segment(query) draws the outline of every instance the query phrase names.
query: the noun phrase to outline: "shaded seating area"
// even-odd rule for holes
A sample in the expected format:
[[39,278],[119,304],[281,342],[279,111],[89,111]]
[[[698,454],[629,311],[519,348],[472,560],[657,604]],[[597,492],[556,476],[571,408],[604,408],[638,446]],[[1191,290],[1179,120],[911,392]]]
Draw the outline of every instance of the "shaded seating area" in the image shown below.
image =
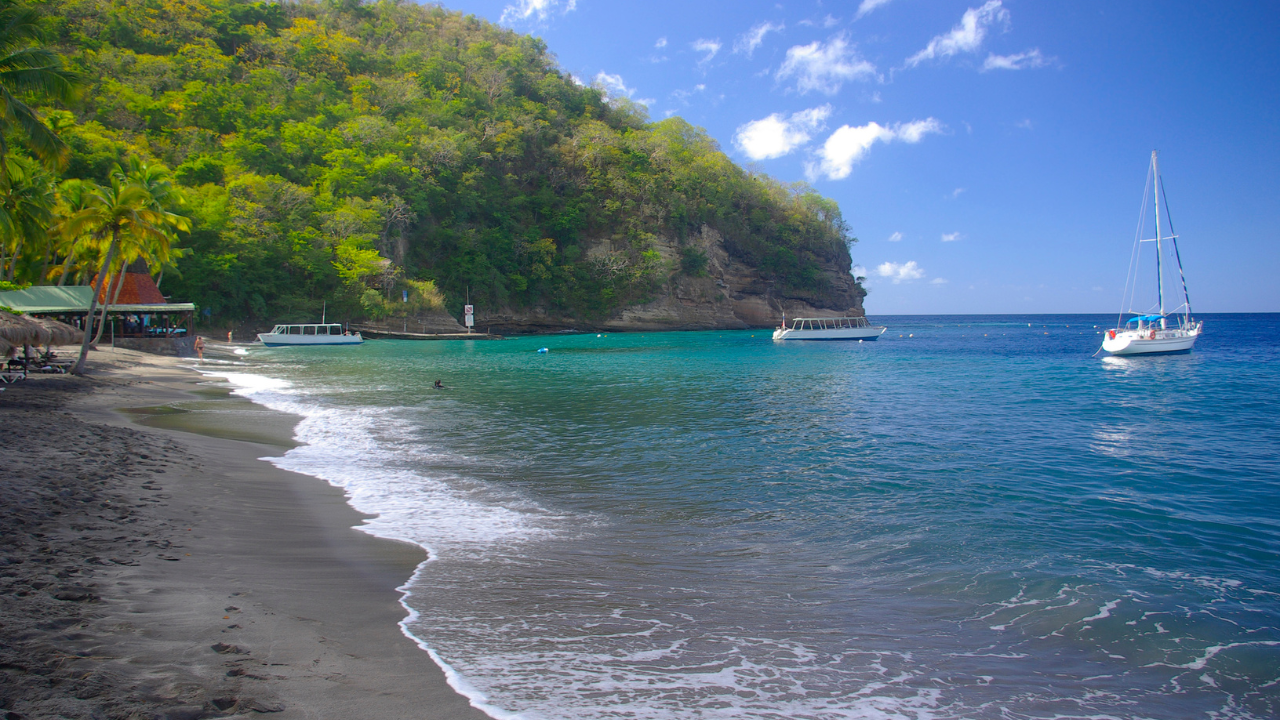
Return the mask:
[[[106,325],[103,329],[102,342],[145,351],[173,354],[172,344],[194,337],[194,322],[195,306],[191,303],[170,303],[162,296],[145,268],[132,268],[111,285],[104,282],[94,314],[94,332],[102,305],[106,306]],[[37,286],[18,291],[0,292],[0,304],[33,317],[57,320],[76,329],[84,329],[85,319],[93,294],[92,286],[57,287],[53,286]]]
[[[0,383],[9,384],[24,379],[32,372],[67,373],[75,362],[69,358],[60,358],[52,350],[53,345],[72,345],[80,343],[84,336],[75,327],[47,318],[34,318],[0,309],[0,353],[3,357],[3,364],[0,368]],[[43,352],[39,350],[40,345],[46,347]]]

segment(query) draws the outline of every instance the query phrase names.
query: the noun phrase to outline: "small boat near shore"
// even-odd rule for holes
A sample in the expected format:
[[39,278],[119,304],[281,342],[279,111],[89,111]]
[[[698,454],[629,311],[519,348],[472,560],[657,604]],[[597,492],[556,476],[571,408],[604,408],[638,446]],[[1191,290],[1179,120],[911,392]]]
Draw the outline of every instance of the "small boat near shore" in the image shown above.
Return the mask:
[[[1155,238],[1143,238],[1144,217],[1140,219],[1124,300],[1132,317],[1124,322],[1122,312],[1116,328],[1106,332],[1101,349],[1114,356],[1179,353],[1191,351],[1203,328],[1203,322],[1193,319],[1185,278],[1177,246],[1177,235],[1173,230],[1171,219],[1166,217],[1170,235],[1164,236],[1161,229],[1161,198],[1168,215],[1168,204],[1158,166],[1157,152],[1152,151],[1149,176],[1154,208]],[[1143,244],[1155,243],[1155,303],[1144,310],[1133,310],[1137,300]],[[1171,311],[1166,310],[1166,287],[1165,277],[1170,261],[1176,266],[1184,297],[1184,303]],[[1147,199],[1143,198],[1143,208],[1147,207]]]
[[269,333],[258,333],[258,338],[266,347],[336,345],[358,345],[364,341],[359,332],[352,333],[344,331],[341,324],[319,323],[321,324],[278,324]]
[[875,340],[888,329],[884,326],[872,326],[865,317],[826,317],[824,318],[793,318],[789,327],[784,317],[782,325],[775,330],[772,337],[775,341],[790,340]]

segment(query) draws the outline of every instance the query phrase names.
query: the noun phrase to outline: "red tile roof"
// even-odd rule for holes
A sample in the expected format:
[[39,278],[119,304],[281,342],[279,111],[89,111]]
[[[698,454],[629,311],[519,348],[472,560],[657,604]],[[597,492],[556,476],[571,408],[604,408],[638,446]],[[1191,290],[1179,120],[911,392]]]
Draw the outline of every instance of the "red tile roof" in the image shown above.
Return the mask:
[[[150,274],[146,272],[126,272],[118,295],[112,304],[119,305],[154,304],[165,304],[166,300],[160,292]],[[106,282],[98,296],[98,303],[107,302],[108,292],[114,296],[115,284],[120,282],[119,275],[109,277],[112,281],[110,289]],[[96,285],[97,278],[93,281]]]

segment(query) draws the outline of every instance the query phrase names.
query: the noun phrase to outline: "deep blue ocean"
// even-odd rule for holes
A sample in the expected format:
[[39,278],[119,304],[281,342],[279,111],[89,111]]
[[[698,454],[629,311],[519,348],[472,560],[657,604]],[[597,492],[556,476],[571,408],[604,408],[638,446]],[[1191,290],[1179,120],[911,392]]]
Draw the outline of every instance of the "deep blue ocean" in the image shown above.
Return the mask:
[[369,341],[357,348],[251,348],[224,373],[251,399],[302,415],[297,448],[272,462],[344,486],[357,508],[377,515],[364,530],[421,544],[432,556],[406,584],[407,630],[449,670],[452,683],[497,718],[678,718],[1276,718],[1280,706],[1280,315],[1203,315],[1205,333],[1191,354],[1132,358],[1092,357],[1116,316],[871,316],[890,330],[875,343],[774,343],[768,331],[559,335],[462,342]]

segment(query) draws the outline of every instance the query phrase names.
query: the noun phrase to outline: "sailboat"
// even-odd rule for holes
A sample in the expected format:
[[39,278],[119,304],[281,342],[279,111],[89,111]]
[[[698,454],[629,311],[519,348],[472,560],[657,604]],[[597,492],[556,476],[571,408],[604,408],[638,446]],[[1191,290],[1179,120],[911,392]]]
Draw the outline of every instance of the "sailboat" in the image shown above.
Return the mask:
[[[1153,197],[1155,221],[1155,238],[1143,238],[1147,200],[1145,196],[1126,284],[1125,296],[1116,328],[1107,331],[1101,349],[1116,356],[1189,352],[1202,332],[1204,322],[1194,320],[1177,244],[1177,236],[1173,229],[1162,179],[1159,172],[1157,153],[1152,151],[1149,174],[1150,190]],[[1139,280],[1142,276],[1141,261],[1144,256],[1143,247],[1152,243],[1155,248],[1155,280],[1156,302],[1140,310],[1134,309],[1139,300]],[[1175,263],[1182,289],[1183,304],[1170,310],[1166,306],[1166,276],[1170,259]],[[1162,198],[1169,231],[1168,236],[1163,235],[1161,227],[1161,202]],[[1125,314],[1133,315],[1125,321]]]

